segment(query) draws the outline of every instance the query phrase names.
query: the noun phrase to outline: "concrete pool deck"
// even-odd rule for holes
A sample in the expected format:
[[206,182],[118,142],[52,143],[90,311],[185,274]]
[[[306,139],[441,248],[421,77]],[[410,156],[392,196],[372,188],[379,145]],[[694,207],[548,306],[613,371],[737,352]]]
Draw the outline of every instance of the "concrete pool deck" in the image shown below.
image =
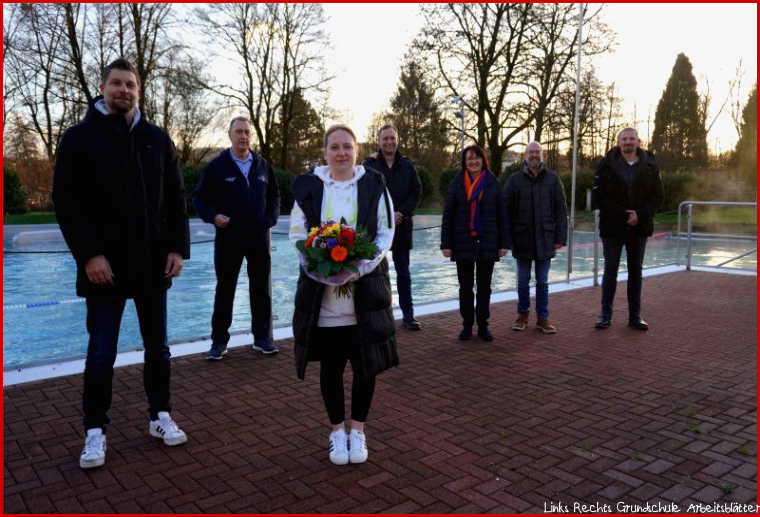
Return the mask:
[[421,314],[422,332],[397,331],[401,366],[380,376],[367,427],[370,461],[361,465],[334,466],[328,461],[326,417],[319,392],[318,365],[310,365],[304,382],[295,379],[292,339],[279,339],[280,355],[266,358],[243,345],[232,349],[225,361],[208,363],[200,350],[173,359],[173,416],[189,436],[188,444],[172,449],[149,437],[140,363],[116,369],[106,465],[87,472],[77,466],[81,446],[81,373],[3,388],[4,479],[3,508],[5,513],[297,513],[328,512],[347,513],[542,512],[576,504],[616,512],[625,504],[679,511],[714,509],[742,510],[736,505],[757,503],[756,453],[757,435],[756,276],[699,271],[678,271],[650,276],[644,280],[644,317],[652,327],[648,333],[626,327],[625,282],[618,287],[616,316],[610,329],[594,330],[600,295],[599,287],[555,288],[550,300],[551,319],[560,331],[555,335],[510,330],[517,306],[514,297],[492,303],[493,342],[456,340],[461,322],[457,310]]

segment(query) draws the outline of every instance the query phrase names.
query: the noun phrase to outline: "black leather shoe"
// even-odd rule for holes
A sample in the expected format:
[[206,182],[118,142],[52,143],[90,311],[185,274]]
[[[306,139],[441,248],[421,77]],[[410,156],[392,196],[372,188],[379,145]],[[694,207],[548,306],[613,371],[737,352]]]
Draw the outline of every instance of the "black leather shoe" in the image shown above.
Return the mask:
[[629,319],[628,326],[640,330],[646,331],[649,327],[647,323],[639,316]]
[[472,331],[471,327],[464,327],[460,333],[459,336],[459,340],[465,341],[470,339],[472,336]]
[[601,329],[605,329],[609,327],[611,323],[611,316],[604,315],[600,315],[596,322],[595,327],[596,328]]
[[411,330],[415,330],[416,331],[421,330],[421,324],[413,317],[404,317],[402,321],[405,327]]
[[478,332],[478,336],[484,341],[493,341],[493,335],[488,328],[479,328]]

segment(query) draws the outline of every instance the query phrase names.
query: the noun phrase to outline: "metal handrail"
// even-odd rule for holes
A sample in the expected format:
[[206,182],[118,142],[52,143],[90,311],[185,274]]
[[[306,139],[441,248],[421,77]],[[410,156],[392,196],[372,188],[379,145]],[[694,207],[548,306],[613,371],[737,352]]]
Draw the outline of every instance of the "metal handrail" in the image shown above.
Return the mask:
[[[684,206],[688,207],[687,214],[687,243],[686,266],[687,271],[691,269],[691,245],[692,241],[693,209],[694,206],[738,206],[757,207],[757,202],[729,202],[695,201],[685,201],[679,204],[677,215],[677,244],[676,265],[680,265],[681,228],[681,213]],[[754,250],[729,260],[719,265],[719,267],[757,251],[757,248]]]

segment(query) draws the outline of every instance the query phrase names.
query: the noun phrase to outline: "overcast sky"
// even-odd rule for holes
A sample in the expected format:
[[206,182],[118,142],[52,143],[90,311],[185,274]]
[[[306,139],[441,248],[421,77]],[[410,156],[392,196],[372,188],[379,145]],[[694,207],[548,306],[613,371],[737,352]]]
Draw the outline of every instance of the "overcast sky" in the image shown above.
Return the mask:
[[[645,137],[647,113],[651,106],[652,119],[658,101],[670,75],[678,53],[685,53],[694,67],[694,73],[700,83],[700,74],[705,76],[711,81],[712,110],[716,112],[727,92],[727,81],[733,76],[740,59],[746,71],[743,103],[757,77],[757,3],[751,4],[610,4],[606,6],[606,20],[617,34],[617,48],[615,54],[594,60],[598,76],[607,83],[615,82],[628,110],[632,112],[635,102],[640,133]],[[387,105],[398,84],[399,68],[408,45],[423,23],[416,4],[323,4],[329,20],[326,26],[335,49],[328,65],[339,74],[333,83],[331,104],[335,108],[349,113],[347,122],[363,137],[371,115]],[[711,152],[733,148],[737,136],[729,115],[722,115],[707,138],[711,141]]]

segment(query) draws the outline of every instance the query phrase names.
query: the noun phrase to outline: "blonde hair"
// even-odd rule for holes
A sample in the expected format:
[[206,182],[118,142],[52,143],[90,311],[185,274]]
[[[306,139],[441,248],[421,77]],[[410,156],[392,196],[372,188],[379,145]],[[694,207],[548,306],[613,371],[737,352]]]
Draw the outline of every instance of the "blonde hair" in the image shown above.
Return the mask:
[[326,149],[328,144],[328,139],[331,134],[339,130],[342,130],[350,134],[354,142],[355,147],[358,147],[358,143],[357,138],[355,134],[351,128],[345,124],[339,123],[340,124],[335,124],[329,127],[326,131],[323,138],[323,148]]

